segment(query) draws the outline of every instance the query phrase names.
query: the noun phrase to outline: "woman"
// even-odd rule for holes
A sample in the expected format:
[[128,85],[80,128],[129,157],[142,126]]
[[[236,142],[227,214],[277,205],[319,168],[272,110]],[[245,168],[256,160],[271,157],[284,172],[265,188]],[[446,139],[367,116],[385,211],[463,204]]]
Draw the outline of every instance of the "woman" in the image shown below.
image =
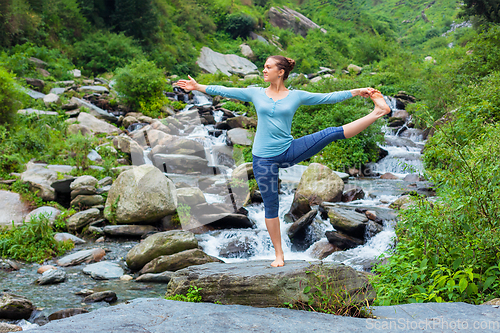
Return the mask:
[[[373,88],[364,88],[328,93],[314,93],[298,90],[289,90],[285,87],[284,83],[295,64],[294,60],[281,56],[270,56],[266,61],[263,72],[265,81],[270,83],[269,87],[233,88],[211,85],[201,85],[189,76],[189,80],[179,80],[177,85],[186,90],[196,90],[213,95],[219,95],[229,98],[233,98],[248,102],[253,102],[257,111],[258,121],[252,152],[253,158],[253,171],[264,202],[265,212],[265,222],[275,249],[276,259],[270,265],[276,267],[284,265],[284,255],[281,244],[280,224],[278,214],[279,203],[278,196],[278,169],[289,167],[313,156],[333,141],[352,137],[364,130],[379,118],[389,113],[390,109],[379,91]],[[291,127],[293,115],[300,105],[330,104],[339,102],[354,96],[370,97],[375,105],[374,110],[368,115],[340,127],[330,127],[315,133],[294,140],[291,134]]]

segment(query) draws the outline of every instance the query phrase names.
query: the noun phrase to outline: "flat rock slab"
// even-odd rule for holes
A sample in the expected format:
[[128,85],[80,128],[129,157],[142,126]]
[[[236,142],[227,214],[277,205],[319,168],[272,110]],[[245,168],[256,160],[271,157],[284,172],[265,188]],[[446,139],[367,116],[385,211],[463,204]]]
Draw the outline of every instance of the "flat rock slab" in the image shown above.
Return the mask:
[[22,202],[20,195],[16,193],[8,191],[0,190],[0,228],[5,227],[12,227],[12,223],[13,221],[15,226],[22,225],[23,221],[25,217],[30,211],[29,206]]
[[283,267],[270,267],[271,260],[251,260],[251,261],[232,263],[219,263],[215,262],[192,266],[176,271],[172,276],[165,295],[186,294],[191,283],[202,288],[200,294],[203,302],[219,302],[223,304],[236,304],[260,307],[279,307],[285,302],[302,301],[306,303],[309,299],[309,294],[304,294],[304,287],[309,286],[313,287],[316,283],[313,274],[307,271],[317,272],[330,278],[330,288],[338,290],[345,287],[352,296],[353,300],[363,301],[366,299],[370,300],[374,298],[375,293],[365,274],[343,264],[324,263],[320,261],[309,261],[295,260],[287,261]]
[[117,279],[124,275],[124,270],[119,264],[107,261],[103,261],[88,265],[83,269],[83,273],[90,275],[94,279],[98,280]]
[[[209,303],[194,303],[166,300],[158,298],[139,298],[127,303],[123,303],[112,307],[101,308],[93,312],[51,322],[39,328],[31,329],[32,333],[45,332],[61,333],[72,332],[100,333],[109,332],[148,332],[152,333],[169,332],[335,332],[486,332],[498,332],[497,327],[481,329],[487,324],[500,322],[500,309],[484,305],[473,305],[462,303],[432,303],[400,305],[374,308],[374,315],[390,314],[392,318],[369,319],[346,317],[329,314],[280,308],[258,308],[240,305],[221,305]],[[459,316],[461,323],[467,321],[469,329],[447,329],[444,322],[456,324]],[[415,328],[421,321],[423,329]],[[479,325],[479,329],[474,329],[474,324]],[[438,317],[443,324],[437,324]],[[393,322],[400,318],[400,322]]]

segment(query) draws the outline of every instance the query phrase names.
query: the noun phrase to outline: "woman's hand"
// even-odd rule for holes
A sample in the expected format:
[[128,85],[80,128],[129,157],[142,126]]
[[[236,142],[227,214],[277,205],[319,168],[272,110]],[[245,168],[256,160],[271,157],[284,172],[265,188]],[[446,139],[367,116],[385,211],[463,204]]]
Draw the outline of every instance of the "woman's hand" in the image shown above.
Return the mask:
[[193,78],[188,75],[188,76],[190,80],[182,80],[177,81],[177,85],[181,88],[188,91],[195,90],[199,90],[197,89],[199,85],[198,84]]
[[352,90],[351,92],[353,92],[353,96],[359,95],[360,96],[366,98],[371,97],[375,92],[379,92],[378,90],[370,87],[366,88],[361,88]]

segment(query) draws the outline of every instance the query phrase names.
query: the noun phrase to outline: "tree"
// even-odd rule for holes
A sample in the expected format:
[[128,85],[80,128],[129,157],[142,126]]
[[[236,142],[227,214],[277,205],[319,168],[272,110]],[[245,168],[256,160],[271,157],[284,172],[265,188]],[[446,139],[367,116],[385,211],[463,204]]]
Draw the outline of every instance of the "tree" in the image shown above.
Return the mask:
[[477,16],[485,19],[486,21],[494,23],[500,23],[500,2],[497,0],[464,0],[464,6],[459,14],[460,17],[466,17]]

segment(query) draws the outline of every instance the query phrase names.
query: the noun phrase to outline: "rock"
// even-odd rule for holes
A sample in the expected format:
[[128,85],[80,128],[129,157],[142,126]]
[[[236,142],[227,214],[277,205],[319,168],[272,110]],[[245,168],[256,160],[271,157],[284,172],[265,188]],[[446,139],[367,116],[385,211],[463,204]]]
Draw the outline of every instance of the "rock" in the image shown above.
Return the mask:
[[76,188],[76,189],[71,191],[71,199],[73,199],[80,195],[93,195],[97,193],[97,189],[93,186],[84,186],[86,185]]
[[18,114],[25,115],[35,114],[40,116],[40,115],[44,116],[42,115],[58,116],[59,114],[58,112],[50,111],[43,111],[30,108],[26,109],[18,110],[17,112]]
[[233,213],[221,213],[219,214],[203,214],[198,217],[199,222],[204,225],[208,225],[213,228],[218,229],[243,228],[254,228],[254,224],[246,215]]
[[140,237],[148,233],[157,231],[155,227],[150,225],[111,225],[103,227],[103,232],[107,235],[111,236],[124,237]]
[[76,78],[80,78],[81,76],[81,71],[77,69],[73,69],[73,70],[67,72],[71,74]]
[[109,93],[109,91],[106,87],[102,86],[98,86],[92,85],[90,86],[80,86],[82,87],[78,88],[78,91],[89,92],[96,92],[101,93],[106,92],[104,93]]
[[[88,115],[89,114],[96,118],[102,119],[105,120],[116,123],[118,118],[112,114],[82,99],[73,97],[72,99],[71,97],[71,102],[76,103],[80,108],[83,107],[87,108],[89,111]],[[86,112],[81,112],[84,113]]]
[[312,257],[321,260],[327,257],[331,254],[338,251],[342,251],[341,249],[336,246],[332,244],[327,240],[322,240],[315,243],[310,251],[311,258]]
[[306,235],[305,229],[313,222],[316,215],[318,211],[315,209],[313,209],[301,217],[295,222],[290,226],[287,232],[288,237],[294,242],[296,242],[298,237],[299,238],[303,241]]
[[[103,228],[93,226],[89,226],[87,230],[88,230],[89,233],[96,235],[101,235],[99,236],[105,235]],[[102,238],[102,241],[104,241],[104,237],[100,237]],[[96,240],[96,244],[98,241],[99,240]]]
[[257,124],[257,120],[253,118],[244,116],[237,116],[227,119],[226,122],[230,128],[234,129],[235,128],[243,128],[247,129],[251,127],[256,129]]
[[253,60],[255,56],[250,46],[246,44],[242,44],[240,45],[239,45],[241,53],[247,58],[251,59]]
[[383,228],[381,224],[375,222],[375,221],[370,220],[368,221],[367,232],[367,237],[370,238],[374,236],[383,230]]
[[326,30],[322,28],[318,25],[303,15],[285,6],[282,8],[271,7],[269,10],[269,22],[274,26],[286,30],[288,29],[293,31],[296,34],[300,34],[304,39],[307,35],[310,29],[320,29],[321,32],[326,33]]
[[126,116],[122,121],[122,125],[126,128],[127,128],[131,125],[139,122],[137,118],[130,116]]
[[319,76],[312,78],[310,81],[310,83],[316,83],[322,80],[322,77],[320,76]]
[[375,293],[367,278],[362,272],[358,272],[348,266],[329,263],[311,262],[295,260],[287,261],[283,267],[270,267],[270,260],[252,260],[247,262],[229,263],[210,263],[192,266],[177,271],[173,274],[170,282],[167,287],[166,297],[178,294],[186,294],[191,283],[202,289],[200,293],[203,302],[213,302],[218,301],[223,304],[237,304],[258,307],[280,307],[285,302],[293,303],[299,300],[308,303],[309,295],[302,292],[307,285],[312,287],[317,283],[311,275],[305,271],[314,271],[329,277],[330,281],[329,285],[333,290],[344,287],[351,296],[360,293],[351,299],[358,302],[375,298]]
[[362,188],[358,187],[353,187],[355,188],[352,188],[342,194],[342,201],[345,202],[350,202],[356,200],[360,200],[364,198],[365,196],[365,194]]
[[411,203],[410,202],[410,196],[408,195],[403,195],[397,199],[389,205],[389,208],[395,209],[399,209],[405,204]]
[[13,320],[26,319],[30,318],[31,314],[35,309],[34,304],[25,297],[9,293],[3,292],[0,299],[0,318],[5,319]]
[[227,136],[233,145],[236,145],[251,146],[253,142],[253,133],[248,130],[241,128],[234,128],[227,131]]
[[133,277],[130,275],[122,275],[120,278],[121,281],[128,281],[133,280]]
[[228,76],[232,74],[239,74],[244,75],[258,73],[259,71],[256,65],[246,59],[233,54],[227,54],[225,55],[214,51],[207,47],[202,47],[199,58],[197,60],[198,66],[209,73],[213,74],[219,71]]
[[93,133],[98,134],[120,134],[122,131],[117,127],[97,118],[90,114],[85,112],[81,112],[77,119],[81,124],[89,128]]
[[129,268],[135,271],[139,270],[150,261],[162,255],[169,255],[190,249],[198,247],[198,242],[193,233],[186,231],[174,230],[154,234],[148,237],[143,241],[132,248],[126,255],[126,261]]
[[180,154],[175,152],[183,148],[186,149],[193,150],[195,155],[200,157],[205,158],[206,154],[205,153],[205,149],[202,143],[193,140],[181,138],[175,140],[173,136],[169,141],[162,141],[161,144],[167,145],[168,149],[167,150],[169,154]]
[[58,176],[56,171],[49,170],[43,167],[37,167],[26,171],[21,174],[21,182],[30,184],[30,190],[34,192],[34,191],[39,190],[38,195],[42,200],[47,201],[54,201],[56,197],[55,189],[51,187],[51,184],[57,180]]
[[184,187],[186,188],[178,188],[177,191],[177,198],[178,204],[184,204],[192,207],[193,206],[200,204],[206,203],[206,200],[204,195],[202,191],[198,188],[190,188]]
[[36,280],[34,284],[42,285],[55,284],[63,282],[66,280],[66,273],[62,270],[55,269],[51,269],[44,272],[41,277]]
[[160,256],[154,259],[148,263],[141,269],[140,274],[153,273],[160,273],[166,271],[175,271],[194,265],[199,265],[204,264],[210,262],[223,262],[223,261],[215,257],[206,254],[200,249],[196,248],[187,250],[170,255],[166,255]]
[[111,291],[104,291],[102,292],[97,292],[89,295],[84,298],[83,301],[85,303],[91,303],[105,301],[109,303],[112,303],[118,300],[115,292]]
[[84,136],[91,136],[92,134],[92,132],[89,127],[86,126],[81,124],[70,124],[67,129],[67,135],[75,135],[79,133]]
[[480,305],[494,305],[499,306],[500,304],[500,298],[496,298],[492,299]]
[[97,205],[103,204],[105,202],[104,198],[100,195],[79,195],[71,201],[70,206],[75,207],[91,207]]
[[50,93],[43,98],[44,104],[48,107],[53,103],[57,104],[61,104],[60,99],[60,98],[57,94],[51,93]]
[[330,207],[328,211],[328,216],[333,227],[337,230],[341,231],[350,236],[362,239],[364,238],[365,233],[368,223],[368,218],[363,214],[358,213],[354,211],[340,208]]
[[75,245],[78,244],[82,244],[86,243],[85,240],[84,240],[73,235],[68,233],[57,233],[54,235],[54,239],[58,242],[66,241],[67,240],[71,240]]
[[290,208],[289,212],[285,214],[284,218],[285,222],[289,223],[293,223],[305,214],[312,210],[310,204],[309,206],[309,201],[308,199],[303,197],[299,197],[299,198],[294,199]]
[[201,171],[206,169],[208,165],[208,160],[205,159],[198,156],[189,155],[173,154],[156,154],[153,158],[154,165],[162,170],[163,170],[163,163],[166,163],[167,169],[169,172],[182,173]]
[[382,179],[389,179],[396,180],[400,178],[396,176],[391,173],[385,173],[379,177]]
[[56,269],[56,267],[51,265],[44,265],[40,267],[39,267],[37,271],[37,273],[42,274],[47,271],[52,269]]
[[20,268],[19,264],[16,262],[12,260],[6,259],[0,259],[0,269],[11,271],[12,270],[19,270]]
[[89,223],[98,219],[101,217],[101,212],[95,208],[91,208],[86,210],[78,212],[73,215],[67,219],[66,223],[69,231],[76,231],[84,227],[89,224]]
[[78,251],[78,252],[71,254],[57,260],[57,264],[62,267],[72,266],[77,265],[83,263],[87,263],[97,262],[101,260],[105,255],[105,251],[100,248],[94,248],[94,249]]
[[98,186],[101,187],[109,185],[112,185],[113,182],[112,177],[108,177],[110,176],[106,177],[98,181]]
[[30,222],[32,218],[36,216],[39,217],[45,216],[49,221],[51,225],[53,225],[56,219],[61,213],[62,212],[58,209],[53,207],[47,206],[42,206],[32,211],[27,215],[26,216],[24,220],[27,224],[28,223]]
[[349,64],[351,65],[348,65],[347,70],[350,72],[348,73],[353,73],[357,74],[361,72],[362,71],[362,67],[352,64]]
[[253,178],[253,166],[252,162],[246,162],[248,163],[243,163],[236,167],[233,171],[231,175],[232,179],[236,179],[236,178],[244,181],[248,181],[249,179]]
[[89,275],[94,279],[98,280],[119,279],[124,273],[123,268],[119,264],[107,261],[103,261],[88,265],[83,269],[83,273]]
[[320,204],[324,201],[333,202],[340,201],[343,189],[344,189],[344,181],[330,169],[322,164],[316,163],[311,163],[303,173],[294,196],[294,201],[301,197],[307,198],[310,205]]
[[419,182],[423,180],[420,176],[419,174],[407,174],[403,179],[403,181],[415,183],[413,182]]
[[[120,174],[109,191],[105,206],[104,215],[106,219],[111,220],[115,219],[117,223],[125,224],[130,223],[149,223],[157,221],[165,216],[175,212],[177,205],[177,197],[174,183],[168,178],[157,168],[151,165],[142,165],[130,170],[126,171]],[[116,203],[116,209],[112,208]]]
[[22,224],[25,218],[29,213],[30,209],[29,205],[25,203],[21,200],[21,196],[17,193],[12,192],[8,191],[0,190],[0,202],[2,203],[0,206],[0,229],[5,228],[3,227],[12,228],[13,223],[16,227]]
[[22,327],[21,327],[17,325],[0,322],[0,332],[14,332],[23,331]]
[[57,320],[74,316],[79,314],[88,313],[88,310],[81,308],[67,308],[69,309],[65,309],[57,311],[53,313],[48,316],[49,321]]
[[137,282],[151,282],[164,283],[168,284],[174,272],[168,271],[164,271],[164,272],[156,274],[152,273],[148,273],[141,275],[134,280]]
[[378,217],[377,216],[377,212],[372,210],[373,211],[366,211],[365,214],[368,219],[378,223],[381,225],[383,224],[383,220]]
[[363,244],[363,241],[359,239],[352,237],[349,236],[341,232],[337,231],[326,231],[325,234],[329,242],[336,247],[342,250],[344,250],[356,247]]

